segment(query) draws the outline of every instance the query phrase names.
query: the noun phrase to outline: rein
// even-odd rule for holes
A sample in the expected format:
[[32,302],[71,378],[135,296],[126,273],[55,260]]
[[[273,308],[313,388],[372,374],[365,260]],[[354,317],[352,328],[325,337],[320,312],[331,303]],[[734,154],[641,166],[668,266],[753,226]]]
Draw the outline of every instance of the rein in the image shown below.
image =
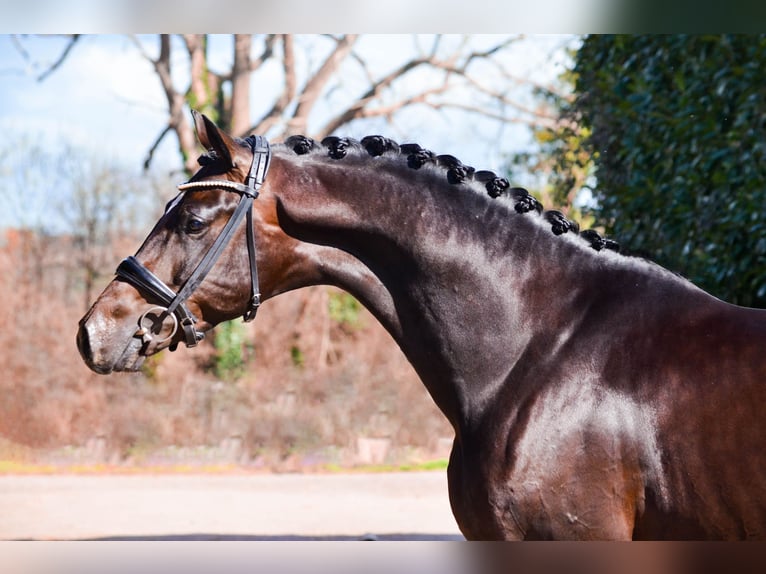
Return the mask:
[[153,307],[140,316],[138,323],[139,327],[134,336],[140,337],[145,344],[150,343],[161,331],[166,319],[170,317],[173,321],[171,333],[159,340],[158,344],[171,339],[181,325],[186,346],[191,348],[204,338],[204,333],[195,330],[197,319],[186,306],[186,302],[212,268],[231,239],[240,222],[246,218],[246,238],[251,279],[251,297],[243,318],[246,322],[254,319],[261,302],[258,278],[256,249],[252,218],[252,203],[258,196],[270,163],[271,153],[268,141],[263,136],[250,136],[245,140],[250,146],[254,157],[244,184],[227,180],[190,181],[178,186],[180,193],[168,209],[172,209],[181,199],[186,191],[219,188],[241,194],[240,201],[221,232],[180,290],[176,293],[167,285],[133,256],[129,256],[121,262],[116,271],[117,277],[129,283],[141,293],[159,301],[163,305]]

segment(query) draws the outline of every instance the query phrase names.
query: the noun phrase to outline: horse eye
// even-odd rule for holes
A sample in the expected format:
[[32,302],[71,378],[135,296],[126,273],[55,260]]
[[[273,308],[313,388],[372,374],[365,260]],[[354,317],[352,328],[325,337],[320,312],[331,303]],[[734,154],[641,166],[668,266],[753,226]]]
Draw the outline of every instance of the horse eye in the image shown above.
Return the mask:
[[185,224],[185,228],[186,233],[192,234],[196,234],[201,232],[205,229],[206,225],[204,221],[200,219],[194,217],[190,217]]

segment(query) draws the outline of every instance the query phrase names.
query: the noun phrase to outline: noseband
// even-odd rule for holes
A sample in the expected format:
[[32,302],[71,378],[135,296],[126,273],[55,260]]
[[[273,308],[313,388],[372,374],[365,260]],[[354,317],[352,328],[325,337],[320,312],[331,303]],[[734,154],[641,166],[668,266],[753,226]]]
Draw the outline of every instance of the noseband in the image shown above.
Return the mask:
[[221,189],[241,194],[241,198],[234,212],[213,244],[178,292],[174,291],[133,256],[128,257],[120,263],[116,271],[117,277],[131,284],[141,293],[160,302],[162,306],[152,308],[141,315],[135,336],[140,337],[146,345],[161,333],[165,319],[172,319],[171,333],[159,339],[158,344],[171,339],[180,325],[183,331],[186,347],[194,347],[205,335],[194,327],[197,319],[186,306],[186,302],[212,268],[231,239],[239,223],[246,217],[246,238],[251,278],[251,297],[243,319],[248,322],[254,318],[261,301],[257,270],[255,241],[252,218],[252,203],[258,196],[268,170],[271,155],[269,143],[263,136],[249,136],[245,141],[249,144],[253,153],[253,161],[244,184],[227,180],[190,181],[177,187],[181,192],[168,208],[168,211],[178,204],[187,190]]

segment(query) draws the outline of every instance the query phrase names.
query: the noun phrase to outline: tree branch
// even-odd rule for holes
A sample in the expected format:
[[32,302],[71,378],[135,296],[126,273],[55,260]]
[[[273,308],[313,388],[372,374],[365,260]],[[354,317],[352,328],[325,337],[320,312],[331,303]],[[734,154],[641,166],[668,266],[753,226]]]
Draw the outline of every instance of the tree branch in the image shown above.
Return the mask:
[[351,108],[341,115],[345,120],[341,123],[336,125],[336,121],[327,124],[324,129],[320,131],[317,137],[321,139],[333,133],[342,125],[356,119],[386,116],[391,117],[399,110],[406,107],[417,104],[425,104],[434,107],[434,105],[428,101],[428,97],[435,94],[439,94],[449,90],[451,86],[446,82],[441,86],[429,89],[390,104],[376,108],[356,107],[353,108],[353,117],[349,115],[352,111]]
[[152,60],[155,70],[159,77],[167,98],[169,115],[168,126],[176,132],[178,138],[179,150],[184,160],[184,166],[187,172],[192,173],[196,166],[195,162],[196,140],[191,125],[183,112],[185,100],[184,96],[175,90],[172,83],[170,58],[171,50],[170,36],[164,33],[160,38],[160,54],[156,60]]
[[421,57],[409,61],[371,85],[371,87],[353,104],[343,112],[328,122],[321,131],[323,134],[330,134],[336,131],[339,127],[352,120],[358,118],[366,106],[372,101],[379,96],[381,92],[392,85],[394,81],[403,76],[412,70],[422,65],[433,62],[431,58]]
[[145,171],[149,169],[154,153],[163,139],[173,128],[168,124],[161,132],[154,142],[151,146],[147,153],[146,157],[144,161],[143,167]]
[[[526,108],[519,103],[509,99],[503,94],[484,86],[468,74],[467,70],[474,60],[487,60],[492,61],[492,57],[520,39],[521,37],[510,38],[496,44],[485,50],[475,50],[463,56],[463,45],[459,46],[447,56],[440,59],[437,55],[443,38],[437,34],[428,55],[415,58],[407,62],[378,81],[370,81],[371,86],[358,100],[326,124],[320,133],[330,135],[343,125],[355,119],[385,115],[389,115],[407,105],[417,103],[426,103],[433,107],[438,104],[429,102],[427,96],[445,92],[455,85],[451,83],[451,76],[463,77],[476,89],[504,105],[512,107],[524,113],[538,117],[545,117],[542,113]],[[421,65],[445,71],[444,85],[414,95],[393,104],[373,110],[365,109],[369,104],[377,98],[396,81]],[[359,57],[355,57],[369,78],[371,77],[363,60]],[[498,115],[489,112],[488,117],[499,119]]]
[[297,81],[296,80],[295,61],[293,35],[288,34],[282,35],[284,86],[282,93],[268,112],[254,125],[248,130],[252,133],[266,133],[270,129],[279,121],[288,105],[295,99]]
[[232,83],[230,110],[230,129],[236,135],[245,136],[250,119],[250,85],[252,36],[248,34],[237,34],[234,38],[234,61],[232,71]]
[[266,61],[272,57],[273,53],[273,47],[279,35],[271,34],[266,36],[264,43],[264,49],[260,57],[251,62],[250,69],[251,73],[257,71]]
[[357,35],[346,35],[337,41],[336,47],[306,84],[299,99],[298,105],[288,126],[288,133],[300,133],[305,132],[309,115],[324,87],[340,64],[350,52],[358,37]]
[[[41,82],[43,81],[61,66],[70,53],[74,46],[79,40],[81,36],[78,34],[72,34],[70,40],[66,47],[57,60],[45,71],[36,78],[36,81]],[[30,55],[19,40],[18,35],[14,34],[11,38],[13,45],[22,57],[27,63],[33,63]]]
[[514,123],[526,125],[533,128],[547,127],[552,128],[558,125],[555,120],[546,118],[542,116],[538,119],[533,119],[493,112],[484,107],[454,102],[427,102],[430,107],[436,110],[441,110],[449,108],[462,110],[463,111],[476,114],[505,123]]
[[77,43],[81,36],[79,34],[75,34],[71,37],[70,41],[56,62],[53,63],[47,70],[37,77],[37,82],[42,82],[63,64],[64,61],[67,57],[76,43]]
[[[444,62],[431,62],[431,65],[436,68],[442,69],[447,73],[456,75],[461,77],[472,86],[480,93],[484,94],[504,106],[512,107],[522,113],[545,120],[554,120],[554,114],[546,113],[539,109],[532,109],[516,101],[509,98],[504,94],[487,86],[475,79],[472,75],[468,74],[464,66],[456,67]],[[492,117],[491,113],[488,117]]]
[[[221,76],[210,69],[208,61],[208,37],[204,34],[185,34],[183,38],[189,55],[191,80],[190,85],[184,95],[184,99],[194,108],[206,114],[222,125],[225,129],[229,129],[232,115],[230,108],[221,96],[220,89],[223,80]],[[233,71],[229,76],[230,78],[237,73]],[[237,63],[235,50],[235,68]],[[235,38],[235,46],[238,39]]]
[[464,67],[466,70],[468,66],[474,59],[491,59],[492,56],[508,47],[512,44],[524,38],[524,35],[520,35],[515,37],[509,38],[502,42],[486,50],[480,51],[474,51],[468,54]]

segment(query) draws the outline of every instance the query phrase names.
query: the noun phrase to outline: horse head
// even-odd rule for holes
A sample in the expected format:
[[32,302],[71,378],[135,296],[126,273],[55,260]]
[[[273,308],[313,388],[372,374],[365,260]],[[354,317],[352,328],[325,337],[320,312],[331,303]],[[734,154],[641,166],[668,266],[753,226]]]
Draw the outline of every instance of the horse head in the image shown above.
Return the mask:
[[208,151],[199,160],[201,167],[189,182],[179,186],[180,194],[166,206],[166,210],[135,255],[125,260],[118,269],[117,276],[106,288],[80,322],[77,340],[79,350],[88,367],[99,373],[140,368],[144,358],[167,348],[173,350],[181,341],[191,346],[218,323],[240,316],[253,317],[261,299],[291,288],[290,277],[300,276],[301,258],[296,257],[298,242],[285,235],[278,224],[275,196],[266,193],[254,203],[264,179],[270,158],[268,145],[263,138],[243,140],[229,136],[203,115],[194,113],[198,139]]

